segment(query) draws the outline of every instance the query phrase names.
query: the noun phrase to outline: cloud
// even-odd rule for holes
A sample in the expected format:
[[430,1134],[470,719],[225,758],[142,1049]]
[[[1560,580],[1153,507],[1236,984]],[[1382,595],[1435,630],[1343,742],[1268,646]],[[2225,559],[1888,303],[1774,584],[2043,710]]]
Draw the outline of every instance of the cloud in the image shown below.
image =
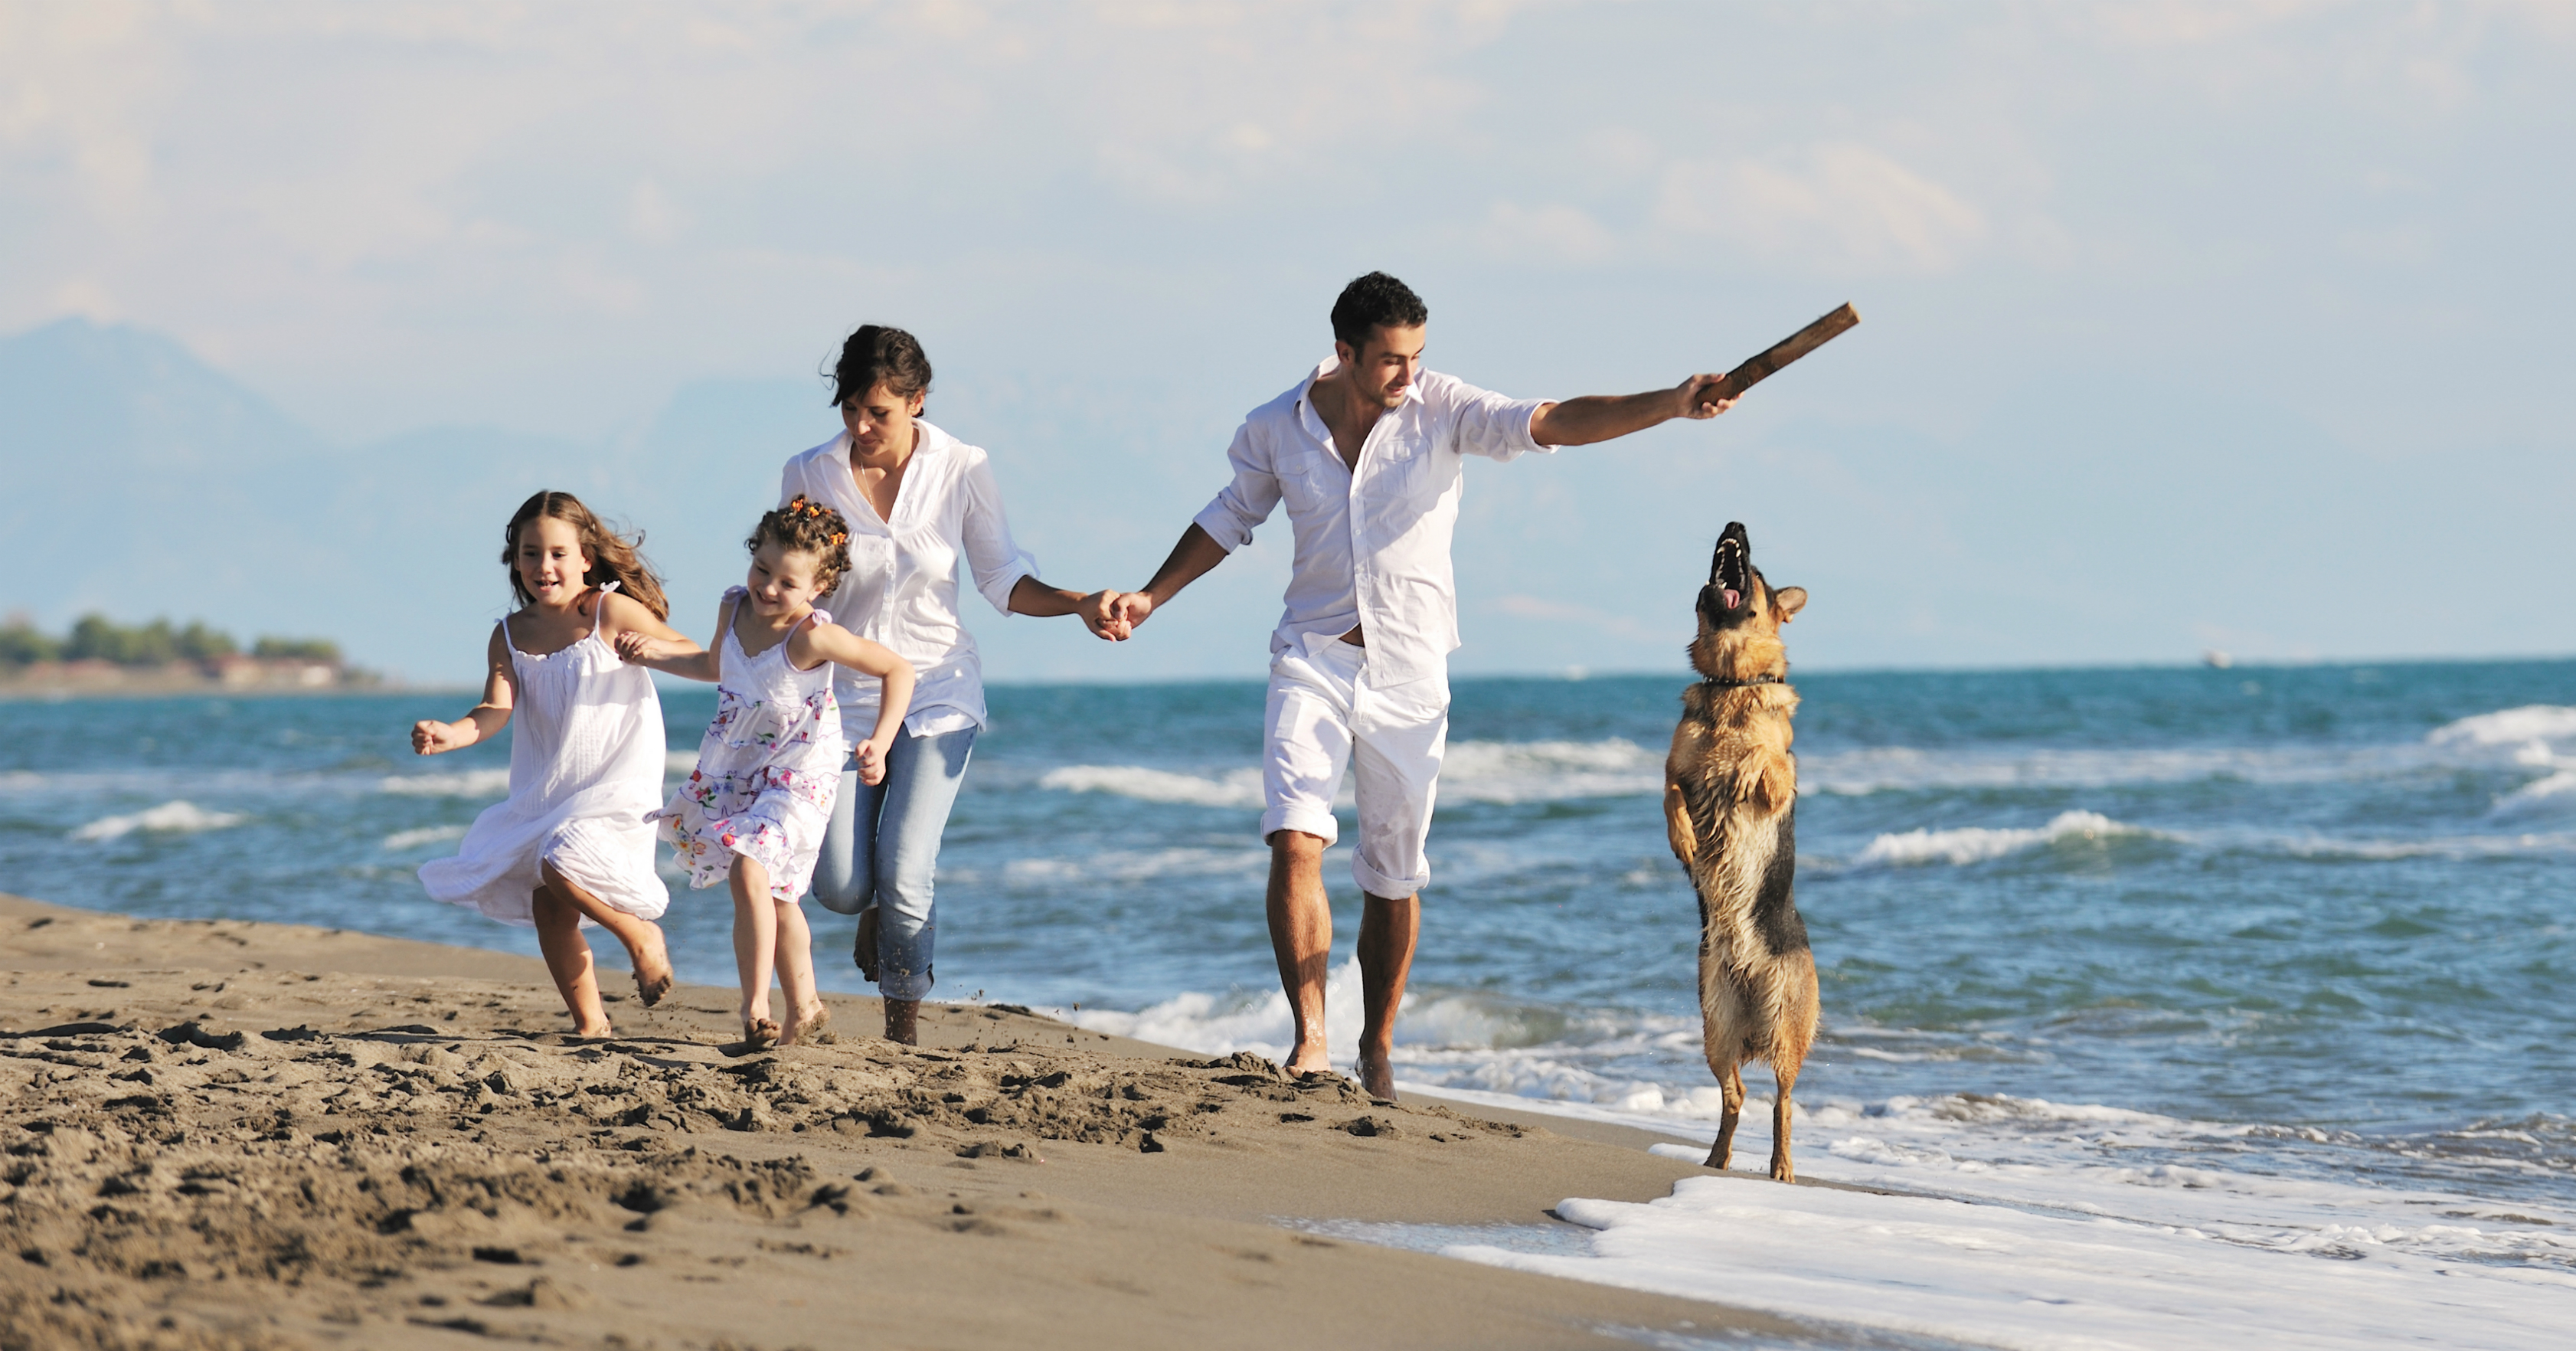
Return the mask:
[[1477,234],[1485,250],[1501,258],[1585,264],[1603,261],[1613,256],[1620,244],[1613,232],[1582,208],[1560,203],[1529,207],[1506,201],[1495,203]]
[[1666,170],[1653,210],[1654,225],[1672,235],[1708,239],[1771,260],[1801,264],[1830,274],[1937,273],[1954,270],[1989,233],[1984,214],[1949,189],[1870,147],[1846,142],[1825,144],[1791,154],[1755,159],[1683,161]]
[[1610,613],[1597,608],[1520,594],[1510,594],[1493,599],[1488,608],[1504,615],[1562,625],[1579,625],[1613,637],[1628,639],[1652,639],[1660,636],[1631,616]]

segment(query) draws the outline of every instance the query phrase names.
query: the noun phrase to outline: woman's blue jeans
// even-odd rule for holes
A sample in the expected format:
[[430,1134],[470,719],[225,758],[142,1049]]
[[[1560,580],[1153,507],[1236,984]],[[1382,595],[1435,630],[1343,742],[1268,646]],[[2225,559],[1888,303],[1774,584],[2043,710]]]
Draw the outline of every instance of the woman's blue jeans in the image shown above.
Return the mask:
[[855,768],[844,772],[813,877],[811,894],[822,905],[839,914],[858,914],[873,906],[879,910],[877,930],[881,994],[887,998],[919,1000],[932,988],[935,933],[933,906],[936,863],[943,833],[966,771],[977,730],[971,727],[922,738],[900,730],[889,752],[885,779],[874,787],[861,783]]

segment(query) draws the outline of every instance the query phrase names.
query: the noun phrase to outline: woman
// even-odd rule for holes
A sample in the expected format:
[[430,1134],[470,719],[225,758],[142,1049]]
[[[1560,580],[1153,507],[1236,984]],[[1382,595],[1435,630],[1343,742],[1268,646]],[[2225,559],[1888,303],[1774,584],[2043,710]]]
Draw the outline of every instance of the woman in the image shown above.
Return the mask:
[[[883,995],[886,1037],[915,1044],[919,1003],[933,985],[933,886],[937,851],[977,736],[987,721],[976,645],[960,621],[955,573],[962,552],[977,590],[1003,614],[1080,615],[1095,634],[1110,636],[1112,591],[1083,595],[1046,586],[1011,537],[987,455],[920,419],[932,369],[914,336],[900,329],[867,324],[848,337],[834,370],[833,403],[841,410],[845,434],[787,461],[779,494],[782,505],[800,494],[838,509],[850,526],[850,566],[826,606],[835,622],[902,655],[916,670],[916,688],[878,785],[862,784],[855,767],[845,770],[812,885],[813,898],[836,913],[861,915],[853,961]],[[843,721],[865,725],[878,711],[878,682],[835,673]]]

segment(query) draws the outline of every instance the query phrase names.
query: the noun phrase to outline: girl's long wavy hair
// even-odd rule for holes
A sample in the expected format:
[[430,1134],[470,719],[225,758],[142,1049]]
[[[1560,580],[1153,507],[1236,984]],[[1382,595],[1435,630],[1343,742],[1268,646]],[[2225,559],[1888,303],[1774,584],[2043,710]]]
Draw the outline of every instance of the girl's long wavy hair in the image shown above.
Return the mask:
[[548,490],[535,493],[518,508],[507,525],[500,560],[508,573],[512,591],[522,605],[533,604],[533,597],[525,590],[514,563],[522,527],[542,516],[564,521],[577,531],[582,549],[592,562],[583,582],[594,587],[617,581],[624,594],[647,607],[657,619],[668,619],[670,607],[659,577],[638,552],[644,537],[639,530],[631,540],[610,529],[604,521],[570,493]]
[[800,494],[787,504],[764,513],[745,543],[747,551],[756,552],[764,542],[775,542],[788,551],[815,555],[818,567],[818,592],[828,597],[851,567],[848,549],[849,530],[844,517],[835,509]]

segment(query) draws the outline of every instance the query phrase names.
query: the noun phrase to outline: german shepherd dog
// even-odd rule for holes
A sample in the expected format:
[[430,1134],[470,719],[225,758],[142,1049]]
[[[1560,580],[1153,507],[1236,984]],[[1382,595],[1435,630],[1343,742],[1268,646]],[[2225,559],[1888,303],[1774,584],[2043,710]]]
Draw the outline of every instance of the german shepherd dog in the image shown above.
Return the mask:
[[1805,928],[1792,900],[1796,766],[1790,750],[1797,695],[1789,684],[1780,630],[1807,602],[1803,588],[1772,589],[1751,561],[1749,539],[1742,523],[1729,523],[1715,547],[1710,576],[1697,598],[1697,634],[1688,651],[1703,680],[1687,689],[1666,767],[1665,811],[1669,841],[1698,893],[1701,922],[1699,986],[1706,1057],[1723,1090],[1723,1121],[1705,1166],[1726,1169],[1745,1094],[1739,1067],[1756,1059],[1768,1062],[1777,1080],[1770,1176],[1792,1182],[1790,1093],[1815,1036],[1819,1004],[1817,976]]

